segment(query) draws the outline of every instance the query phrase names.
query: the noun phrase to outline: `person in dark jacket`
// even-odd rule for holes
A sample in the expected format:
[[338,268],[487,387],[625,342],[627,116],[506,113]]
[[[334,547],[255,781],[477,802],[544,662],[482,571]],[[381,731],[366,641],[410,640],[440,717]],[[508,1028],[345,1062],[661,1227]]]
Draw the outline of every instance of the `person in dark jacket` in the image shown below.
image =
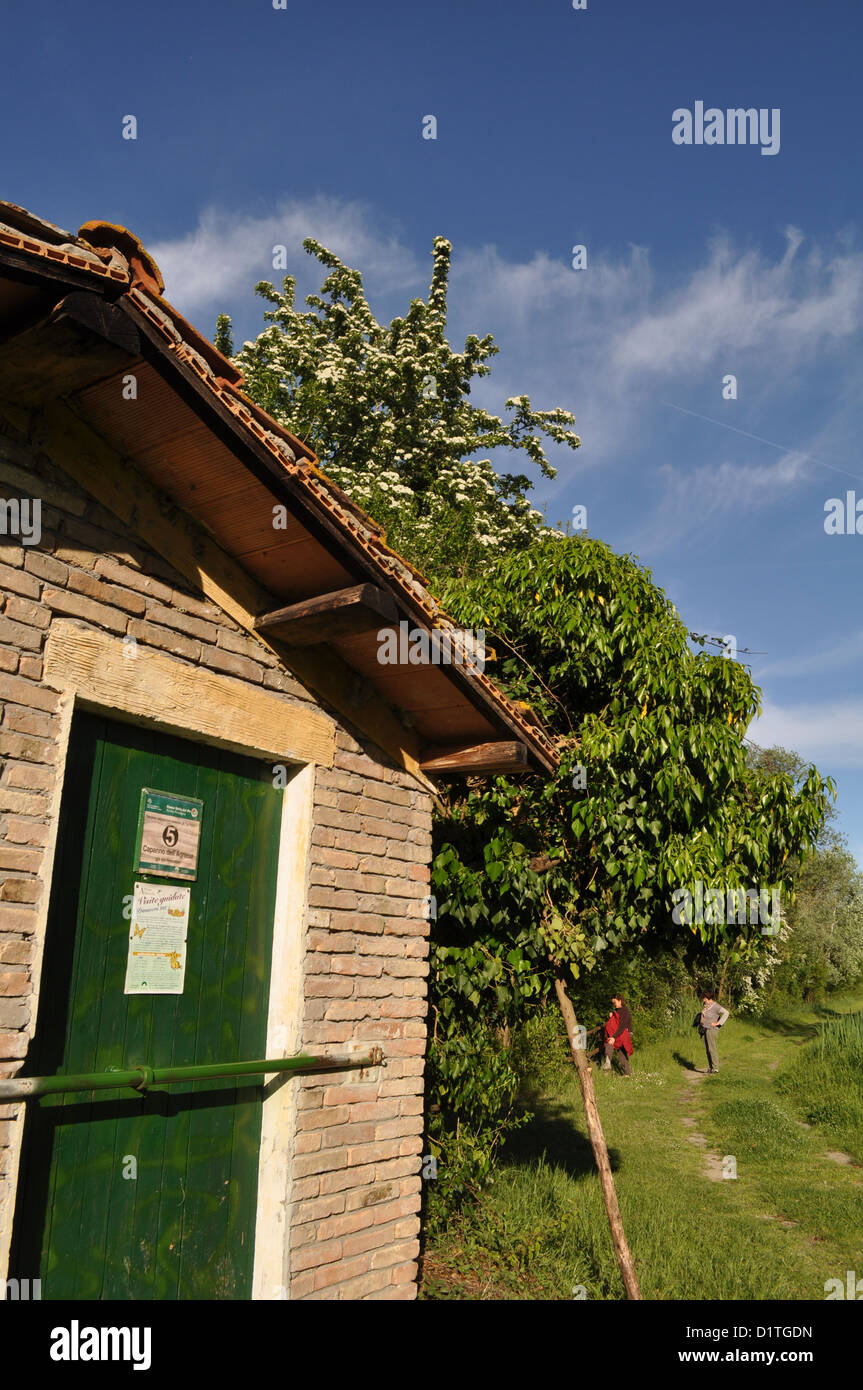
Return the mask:
[[614,995],[611,1000],[613,1011],[604,1027],[605,1039],[603,1070],[612,1070],[612,1058],[617,1051],[624,1076],[631,1076],[631,1071],[629,1059],[633,1050],[631,1033],[632,1025],[632,1018],[630,1010],[620,995]]

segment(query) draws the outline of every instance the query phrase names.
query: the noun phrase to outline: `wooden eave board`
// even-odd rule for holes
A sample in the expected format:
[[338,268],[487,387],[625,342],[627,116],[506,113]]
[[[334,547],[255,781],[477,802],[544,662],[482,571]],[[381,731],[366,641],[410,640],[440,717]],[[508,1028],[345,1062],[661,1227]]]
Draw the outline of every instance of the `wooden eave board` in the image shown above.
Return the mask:
[[[446,668],[430,666],[406,667],[380,665],[374,656],[361,663],[357,658],[357,648],[363,637],[355,637],[342,640],[337,639],[331,644],[350,666],[366,676],[386,701],[410,714],[414,725],[423,738],[444,742],[475,738],[478,743],[502,738],[519,736],[508,731],[505,725],[491,722],[454,684]],[[373,653],[378,649],[375,633],[364,635]]]
[[258,480],[146,363],[139,364],[137,401],[123,401],[120,379],[101,382],[75,396],[78,412],[119,452],[128,453],[151,481],[205,525],[211,533],[259,582],[289,602],[350,585],[360,576],[346,567],[288,511],[286,529],[273,528],[273,509],[277,502],[272,491]]

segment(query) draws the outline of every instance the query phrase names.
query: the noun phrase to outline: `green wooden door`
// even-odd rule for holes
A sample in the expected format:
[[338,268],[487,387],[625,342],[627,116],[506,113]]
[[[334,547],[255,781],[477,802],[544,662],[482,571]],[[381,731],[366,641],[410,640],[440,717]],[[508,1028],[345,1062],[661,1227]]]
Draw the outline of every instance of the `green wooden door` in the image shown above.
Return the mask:
[[[264,1058],[281,799],[268,768],[251,759],[89,715],[76,715],[72,731],[52,889],[35,1054],[26,1067],[27,1074],[70,1074],[147,1064],[159,1066]],[[140,1095],[131,1089],[47,1097],[29,1104],[13,1243],[13,1264],[20,1277],[41,1277],[44,1299],[246,1299],[251,1297],[262,1086],[225,1080],[177,1084]],[[203,801],[197,878],[191,887],[184,991],[179,995],[124,995],[130,922],[128,913],[134,886],[139,805],[143,786]],[[169,879],[149,874],[145,881],[166,884]]]

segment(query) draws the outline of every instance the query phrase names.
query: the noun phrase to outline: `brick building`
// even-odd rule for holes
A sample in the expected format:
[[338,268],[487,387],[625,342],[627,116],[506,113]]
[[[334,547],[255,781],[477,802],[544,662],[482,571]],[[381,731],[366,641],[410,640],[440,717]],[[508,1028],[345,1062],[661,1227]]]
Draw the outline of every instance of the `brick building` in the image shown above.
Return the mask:
[[[158,268],[130,232],[90,222],[74,237],[10,204],[0,204],[0,1067],[0,1276],[40,1280],[42,1298],[413,1298],[417,1283],[432,805],[436,777],[554,766],[551,741],[467,658],[436,666],[377,660],[382,629],[446,632],[456,653],[465,643],[411,568],[388,548],[381,530],[322,474],[312,453],[243,395],[240,374],[165,301]],[[159,1084],[148,1068],[230,1064],[304,1054],[338,1069]],[[21,1095],[24,1078],[94,1076],[139,1069],[142,1085]]]

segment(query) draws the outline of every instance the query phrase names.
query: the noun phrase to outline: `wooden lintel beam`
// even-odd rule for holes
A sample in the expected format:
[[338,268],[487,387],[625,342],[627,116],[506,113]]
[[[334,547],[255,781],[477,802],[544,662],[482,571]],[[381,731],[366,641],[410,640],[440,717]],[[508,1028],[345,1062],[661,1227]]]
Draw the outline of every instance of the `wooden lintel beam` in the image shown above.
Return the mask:
[[528,749],[520,742],[501,741],[472,745],[454,749],[427,749],[419,762],[424,773],[459,773],[476,774],[526,771],[529,767]]
[[299,646],[311,645],[371,630],[398,621],[398,610],[392,595],[370,583],[362,583],[306,600],[259,616],[255,623],[256,630]]

